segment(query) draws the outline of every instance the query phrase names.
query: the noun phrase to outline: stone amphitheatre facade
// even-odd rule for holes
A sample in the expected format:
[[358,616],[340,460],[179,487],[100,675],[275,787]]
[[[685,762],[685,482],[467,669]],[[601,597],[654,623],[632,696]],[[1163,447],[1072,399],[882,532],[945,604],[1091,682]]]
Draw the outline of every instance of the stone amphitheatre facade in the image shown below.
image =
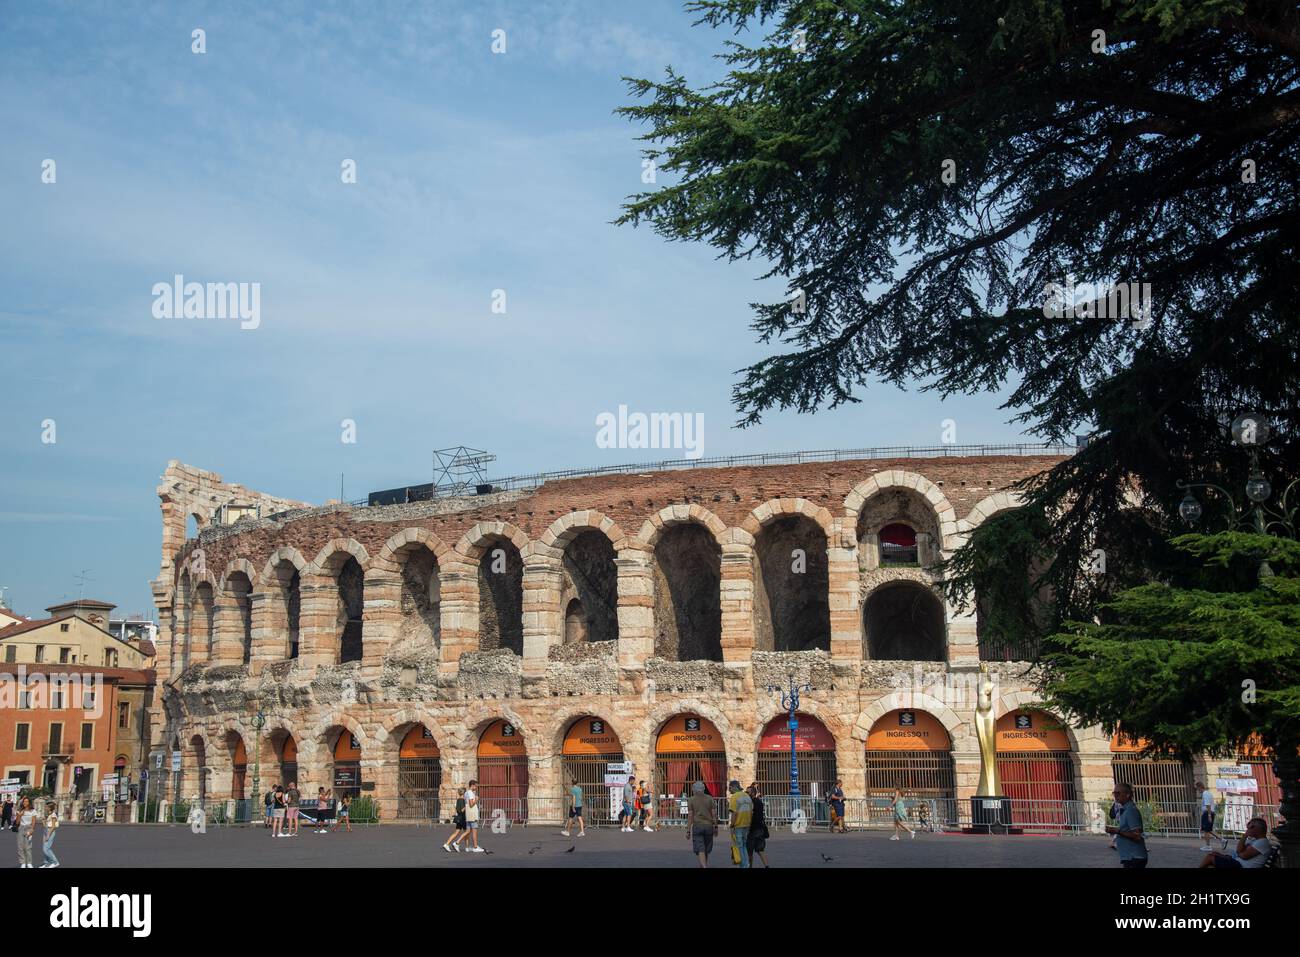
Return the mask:
[[[416,728],[438,771],[419,785],[446,806],[459,786],[482,774],[484,732],[509,733],[527,783],[512,790],[534,822],[559,818],[575,726],[601,732],[617,746],[591,750],[597,762],[616,749],[643,779],[668,766],[657,753],[664,729],[683,714],[707,728],[719,775],[747,782],[763,774],[764,731],[785,714],[772,685],[807,684],[799,711],[822,733],[820,747],[851,798],[877,792],[900,773],[897,763],[872,768],[892,739],[932,728],[951,780],[940,785],[960,800],[973,794],[979,771],[972,696],[951,691],[981,665],[976,611],[944,602],[935,566],[981,524],[1018,503],[1010,485],[1059,461],[1046,454],[827,461],[578,477],[522,490],[390,506],[306,505],[227,484],[218,475],[172,461],[158,489],[163,511],[163,566],[153,588],[162,626],[154,752],[181,754],[181,770],[166,783],[173,794],[217,800],[250,796],[255,765],[263,787],[292,773],[308,793],[338,783],[363,787],[385,819],[409,816],[402,767]],[[1097,729],[1056,728],[1069,762],[1069,798],[1094,801],[1105,797],[1112,783],[1111,742]],[[999,719],[1032,713],[1034,698],[1024,662],[990,661]],[[186,540],[185,523],[192,514],[201,530]]]

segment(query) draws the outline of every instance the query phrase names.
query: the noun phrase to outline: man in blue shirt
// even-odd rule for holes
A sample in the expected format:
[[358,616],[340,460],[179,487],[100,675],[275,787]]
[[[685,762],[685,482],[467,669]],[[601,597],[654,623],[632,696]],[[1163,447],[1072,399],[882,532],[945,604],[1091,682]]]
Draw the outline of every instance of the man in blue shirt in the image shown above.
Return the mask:
[[1117,785],[1112,793],[1117,805],[1115,812],[1115,825],[1106,827],[1105,832],[1116,836],[1116,844],[1123,867],[1141,869],[1147,866],[1148,855],[1143,834],[1141,814],[1133,800],[1132,786],[1122,783]]

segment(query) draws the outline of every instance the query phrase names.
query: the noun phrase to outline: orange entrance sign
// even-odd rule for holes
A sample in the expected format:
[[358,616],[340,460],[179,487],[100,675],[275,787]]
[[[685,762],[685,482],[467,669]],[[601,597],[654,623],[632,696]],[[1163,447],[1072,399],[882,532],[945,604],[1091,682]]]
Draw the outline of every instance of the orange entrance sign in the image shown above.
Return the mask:
[[603,719],[588,717],[583,717],[574,722],[570,727],[566,735],[563,746],[563,755],[589,755],[622,754],[622,747],[618,738],[608,727]]
[[422,725],[416,725],[407,732],[402,741],[399,752],[399,758],[412,759],[441,757],[438,746],[429,729]]
[[478,749],[478,757],[519,757],[526,756],[526,746],[522,733],[512,724],[504,720],[497,720],[487,727],[480,738]]
[[[797,713],[798,727],[795,734],[795,748],[796,752],[835,751],[835,739],[819,720],[809,715]],[[790,752],[790,733],[788,725],[788,715],[780,715],[770,720],[765,727],[760,738],[758,750],[762,752]]]
[[340,734],[334,749],[334,757],[336,761],[360,761],[361,755],[359,744],[351,733],[345,729]]
[[866,742],[866,750],[877,751],[950,751],[951,742],[947,731],[939,720],[927,712],[909,709],[899,709],[885,714],[875,722]]
[[1070,751],[1070,741],[1064,726],[1054,716],[1042,711],[1022,709],[1005,714],[996,724],[996,750],[1002,752]]
[[723,739],[715,726],[708,720],[693,714],[683,714],[672,717],[664,726],[657,737],[656,753],[721,753],[725,751]]
[[293,737],[289,736],[285,740],[282,746],[281,755],[281,761],[285,763],[293,763],[297,761],[298,753],[298,748]]

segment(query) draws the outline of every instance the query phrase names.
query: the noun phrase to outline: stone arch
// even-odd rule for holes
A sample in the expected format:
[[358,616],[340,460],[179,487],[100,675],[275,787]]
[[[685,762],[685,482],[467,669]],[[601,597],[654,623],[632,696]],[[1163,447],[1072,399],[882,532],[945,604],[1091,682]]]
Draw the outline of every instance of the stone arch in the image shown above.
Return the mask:
[[635,741],[637,753],[654,755],[658,736],[663,727],[670,719],[679,714],[695,714],[712,722],[722,737],[727,751],[729,764],[734,765],[733,747],[738,743],[734,740],[740,730],[730,722],[723,711],[699,698],[691,697],[681,697],[658,704],[647,712],[644,736]]
[[1022,507],[1024,503],[1024,498],[1019,492],[1003,490],[993,493],[976,504],[962,521],[960,530],[965,534],[972,532],[986,520],[1003,511]]
[[305,763],[304,758],[314,760],[317,738],[295,720],[285,715],[268,715],[262,732],[258,739],[264,765],[268,764],[274,767],[279,763],[279,756],[276,748],[275,737],[279,732],[283,732],[293,738],[298,751],[300,765]]
[[751,559],[753,578],[753,623],[755,651],[830,650],[829,550],[837,539],[834,520],[829,511],[802,498],[771,499],[754,509],[740,527],[754,538]]
[[[864,596],[861,607],[863,646],[863,658],[867,660],[908,660],[941,662],[948,660],[948,623],[947,606],[942,594],[929,583],[912,578],[892,576],[879,584]],[[922,642],[904,641],[903,631],[920,632]]]
[[302,577],[308,575],[311,565],[301,554],[297,549],[291,546],[284,546],[279,548],[269,556],[256,583],[265,586],[273,585],[276,580],[276,568],[283,561],[289,562]]
[[922,711],[937,719],[947,731],[954,751],[960,748],[959,741],[969,735],[965,724],[949,706],[937,698],[922,692],[906,691],[895,691],[877,699],[860,712],[852,728],[852,737],[864,745],[875,723],[886,714],[896,710]]
[[410,545],[422,545],[432,553],[440,565],[445,561],[452,561],[455,557],[452,548],[433,532],[427,529],[416,527],[408,527],[391,536],[384,544],[372,562],[372,567],[382,567],[391,572],[396,572],[401,561],[399,554]]
[[[430,712],[412,707],[404,707],[389,715],[377,729],[374,739],[375,748],[383,748],[386,754],[400,747],[402,737],[413,724],[422,724],[433,732],[438,732],[442,730]],[[451,739],[444,733],[438,742],[441,749]]]
[[570,542],[584,531],[591,530],[599,532],[607,538],[616,552],[628,546],[630,542],[629,536],[612,520],[597,510],[572,511],[558,518],[544,531],[535,544],[556,550],[557,554],[565,549]]
[[534,736],[527,722],[522,719],[516,710],[498,701],[488,702],[476,702],[467,709],[461,722],[465,730],[460,736],[449,736],[449,742],[466,755],[476,756],[479,742],[483,732],[495,721],[504,720],[511,724],[524,738],[527,747],[531,748]]
[[325,735],[333,728],[338,727],[346,729],[357,739],[364,754],[370,743],[360,720],[345,709],[333,709],[315,721],[307,733],[321,746]]
[[858,484],[849,492],[844,501],[844,528],[857,531],[860,512],[867,500],[884,489],[895,487],[911,489],[925,498],[933,508],[937,520],[942,541],[937,543],[941,549],[948,550],[953,536],[958,532],[956,511],[941,489],[931,481],[917,473],[899,469],[891,469],[876,474]]
[[574,722],[580,718],[587,717],[596,718],[604,721],[606,726],[618,739],[625,755],[629,754],[629,741],[614,723],[605,715],[615,712],[611,705],[593,702],[586,705],[576,705],[552,713],[552,727],[549,746],[544,744],[544,750],[538,754],[547,753],[558,759],[563,753],[563,747],[566,734]]
[[324,546],[311,564],[306,574],[331,576],[337,574],[337,570],[346,560],[341,557],[344,553],[354,558],[364,572],[370,564],[370,557],[364,546],[354,539],[334,538]]
[[[837,746],[852,735],[854,729],[848,718],[844,717],[831,706],[822,704],[808,697],[801,697],[798,712],[815,718],[822,723],[835,739]],[[757,752],[763,731],[773,718],[786,716],[787,712],[770,703],[757,712],[758,720],[751,732],[748,744],[748,751],[752,754]]]
[[690,517],[687,506],[674,506],[672,510],[663,510],[657,518],[670,513],[661,526],[653,527],[648,521],[642,531],[654,542],[649,555],[653,594],[652,618],[654,630],[654,655],[669,660],[722,660],[722,608],[721,597],[723,545],[719,537],[725,537],[728,531],[717,519],[712,526],[702,516]]
[[[618,614],[618,550],[608,531],[590,523],[581,523],[576,519],[555,538],[556,545],[546,550],[556,552],[557,558],[546,560],[554,563],[559,573],[559,599],[557,607],[563,624],[564,642],[579,641],[614,641],[619,637]],[[626,544],[626,539],[620,536],[619,543]],[[579,620],[582,627],[574,627]]]
[[693,503],[672,505],[663,508],[644,522],[637,536],[639,541],[652,550],[664,532],[676,524],[696,523],[705,526],[714,537],[721,548],[727,528],[726,523],[702,505]]
[[480,522],[466,532],[458,542],[455,548],[456,553],[471,564],[478,562],[488,550],[491,541],[495,538],[505,539],[515,546],[522,557],[530,542],[528,535],[511,523],[497,521],[495,522]]
[[226,592],[230,577],[234,573],[238,572],[247,576],[251,585],[256,586],[260,576],[252,562],[242,557],[237,557],[229,561],[224,569],[219,582],[218,593],[222,594]]
[[1044,705],[1038,695],[1031,691],[1015,691],[1001,694],[994,703],[994,717],[995,721],[1014,711],[1023,709],[1043,712],[1058,722],[1066,732],[1071,744],[1071,749],[1077,756],[1080,752],[1081,737],[1076,728]]

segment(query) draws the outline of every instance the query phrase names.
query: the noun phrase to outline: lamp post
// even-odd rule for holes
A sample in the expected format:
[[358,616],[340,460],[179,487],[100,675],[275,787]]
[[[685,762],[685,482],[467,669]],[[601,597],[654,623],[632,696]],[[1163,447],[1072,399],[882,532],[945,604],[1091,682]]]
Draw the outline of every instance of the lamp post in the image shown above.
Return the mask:
[[261,798],[260,791],[260,734],[266,723],[265,713],[259,708],[252,720],[252,725],[255,731],[255,738],[253,744],[255,752],[255,760],[252,795],[249,805],[249,812],[250,824],[252,817],[252,809],[256,807]]
[[800,701],[800,692],[809,692],[813,689],[810,684],[797,685],[793,673],[789,673],[788,678],[789,686],[788,691],[772,684],[767,687],[767,692],[780,694],[782,707],[788,710],[788,725],[790,741],[790,759],[791,763],[790,786],[790,794],[797,802],[800,795],[798,776],[796,745],[796,734],[798,727],[797,711]]

